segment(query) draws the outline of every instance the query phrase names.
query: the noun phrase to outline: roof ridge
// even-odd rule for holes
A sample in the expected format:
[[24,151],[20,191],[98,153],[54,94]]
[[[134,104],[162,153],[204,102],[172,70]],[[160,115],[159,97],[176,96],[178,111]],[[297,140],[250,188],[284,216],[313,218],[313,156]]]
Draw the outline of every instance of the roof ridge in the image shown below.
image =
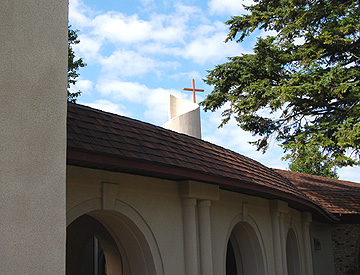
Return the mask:
[[348,182],[346,183],[358,184],[360,187],[360,183],[352,181],[338,179],[330,178],[322,176],[317,175],[307,174],[299,172],[292,171],[283,169],[276,168],[272,168],[273,170],[277,170],[282,171],[288,173],[292,173],[300,175],[303,177],[307,177],[312,178],[312,177],[314,178],[325,179],[329,181]]
[[[225,151],[230,152],[237,155],[242,157],[265,168],[270,170],[274,170],[274,169],[266,166],[258,161],[230,149],[228,149],[224,147],[210,142],[206,140],[201,139],[182,133],[177,132],[173,130],[164,128],[161,126],[156,125],[136,119],[117,114],[106,111],[105,111],[88,106],[76,103],[72,103],[70,102],[68,103],[72,105],[78,107],[82,109],[87,109],[98,113],[102,113],[110,116],[117,117],[135,122],[139,124],[146,124],[156,129],[166,132],[170,132],[176,134],[174,135],[179,135],[184,136],[190,139],[194,139],[195,141],[213,146],[214,146]],[[274,172],[282,177],[284,177],[279,174]]]

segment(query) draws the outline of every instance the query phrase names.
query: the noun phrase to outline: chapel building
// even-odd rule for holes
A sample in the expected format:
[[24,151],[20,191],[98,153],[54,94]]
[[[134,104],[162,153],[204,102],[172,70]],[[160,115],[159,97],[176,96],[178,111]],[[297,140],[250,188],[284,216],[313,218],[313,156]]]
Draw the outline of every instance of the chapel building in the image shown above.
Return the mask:
[[[359,274],[360,232],[359,207],[360,189],[358,183],[335,180],[269,168],[249,158],[185,133],[172,130],[187,121],[195,121],[190,117],[174,118],[168,129],[88,107],[66,102],[67,73],[67,16],[68,2],[64,0],[3,0],[0,12],[1,58],[0,75],[1,103],[0,138],[0,183],[1,221],[0,232],[1,254],[0,274],[61,274],[188,275],[256,274],[273,275],[332,275]],[[197,116],[196,108],[190,111]],[[202,135],[195,129],[194,135]]]

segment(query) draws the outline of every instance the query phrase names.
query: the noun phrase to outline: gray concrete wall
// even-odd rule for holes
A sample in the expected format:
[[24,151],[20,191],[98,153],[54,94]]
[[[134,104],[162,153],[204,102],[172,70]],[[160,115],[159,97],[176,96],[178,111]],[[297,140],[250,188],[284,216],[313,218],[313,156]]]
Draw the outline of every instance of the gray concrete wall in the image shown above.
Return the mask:
[[1,222],[0,229],[1,257],[0,274],[64,274],[65,266],[65,236],[66,228],[65,205],[66,109],[67,66],[67,10],[68,2],[64,0],[2,0],[0,11],[0,118],[0,212]]

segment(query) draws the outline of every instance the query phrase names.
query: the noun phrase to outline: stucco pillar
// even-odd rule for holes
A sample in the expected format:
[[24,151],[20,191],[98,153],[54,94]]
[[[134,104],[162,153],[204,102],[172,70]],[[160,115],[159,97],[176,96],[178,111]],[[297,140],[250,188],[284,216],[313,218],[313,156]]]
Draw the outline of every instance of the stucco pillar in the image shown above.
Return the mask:
[[286,258],[285,243],[286,241],[284,223],[284,215],[288,210],[287,203],[277,200],[270,200],[270,209],[272,229],[273,243],[274,258],[275,270],[276,275],[283,275],[287,274],[286,270]]
[[[182,204],[184,231],[185,275],[198,274],[201,266],[201,274],[206,275],[213,273],[212,246],[210,212],[211,201],[219,200],[219,186],[190,180],[188,181],[179,182],[179,194],[182,199]],[[199,229],[199,244],[197,241],[197,229]],[[198,200],[198,208],[195,207]],[[198,243],[200,247],[198,255]],[[197,213],[199,217],[195,217]],[[201,260],[201,264],[197,261]]]
[[65,198],[66,162],[66,123],[67,55],[67,21],[68,0],[5,0],[0,3],[0,118],[0,215],[1,219],[0,232],[0,274],[65,274],[65,246],[66,224]]
[[286,275],[288,274],[287,269],[286,249],[286,245],[287,235],[285,231],[285,221],[284,223],[285,213],[281,211],[279,219],[280,225],[280,234],[282,258],[283,274]]
[[275,271],[277,275],[281,275],[283,274],[282,269],[282,259],[280,235],[279,220],[279,212],[275,211],[271,211],[272,234],[273,240],[274,264],[275,262]]
[[210,212],[211,200],[200,200],[198,203],[198,210],[199,230],[200,252],[201,274],[206,275],[213,275],[212,256],[211,230],[210,216]]
[[183,198],[182,201],[183,225],[184,245],[185,267],[185,275],[194,275],[198,274],[198,264],[197,243],[196,212],[196,206],[197,200],[193,198]]
[[304,249],[303,250],[303,255],[305,262],[305,274],[309,275],[313,275],[312,256],[311,245],[310,228],[310,224],[312,220],[312,218],[311,213],[306,212],[302,212],[301,215],[302,230],[303,242]]

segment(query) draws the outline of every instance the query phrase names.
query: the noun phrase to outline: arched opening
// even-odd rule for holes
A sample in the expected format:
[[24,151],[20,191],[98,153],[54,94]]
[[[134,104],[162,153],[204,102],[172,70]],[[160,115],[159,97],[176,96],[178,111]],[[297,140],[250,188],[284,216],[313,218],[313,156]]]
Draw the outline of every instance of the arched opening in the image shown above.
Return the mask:
[[261,275],[265,274],[265,268],[263,256],[259,241],[255,231],[248,223],[240,222],[234,228],[232,232],[228,241],[227,247],[226,260],[226,275]]
[[301,274],[300,269],[300,264],[299,251],[297,239],[294,230],[290,228],[287,235],[286,246],[286,251],[287,269],[288,275],[296,275]]
[[87,213],[82,215],[69,224],[67,228],[66,257],[66,275],[73,275],[139,275],[162,274],[156,272],[155,265],[149,244],[143,233],[135,223],[126,216],[116,211],[100,210]]
[[122,258],[117,245],[114,239],[105,227],[98,221],[94,218],[88,215],[83,215],[70,224],[67,229],[66,258],[66,273],[69,275],[73,274],[88,275],[100,275],[123,274]]

